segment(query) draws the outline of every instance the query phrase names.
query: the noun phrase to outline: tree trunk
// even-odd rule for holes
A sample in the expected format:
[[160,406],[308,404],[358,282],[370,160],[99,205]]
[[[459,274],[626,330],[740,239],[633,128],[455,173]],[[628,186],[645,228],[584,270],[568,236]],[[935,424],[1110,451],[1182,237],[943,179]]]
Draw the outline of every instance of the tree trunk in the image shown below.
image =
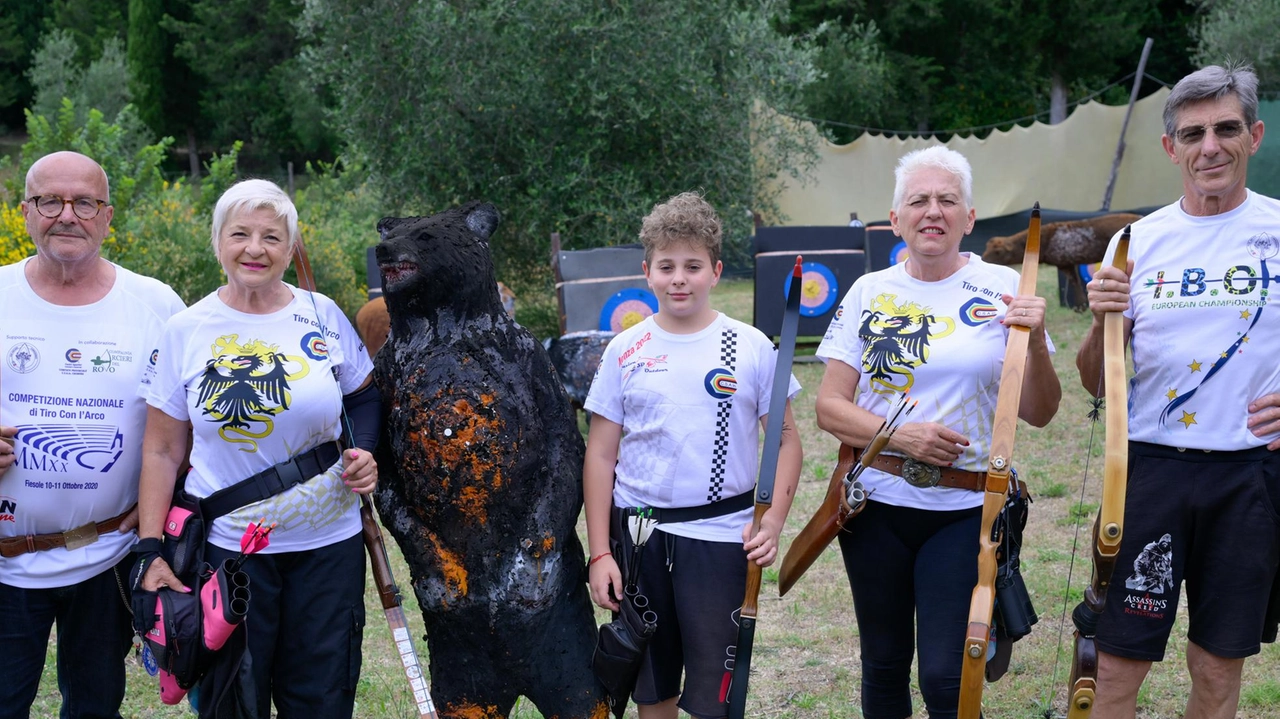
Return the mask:
[[1049,124],[1054,125],[1058,124],[1065,120],[1067,115],[1067,89],[1060,73],[1056,71],[1051,74],[1050,115]]
[[187,140],[189,160],[189,173],[192,180],[198,180],[201,176],[201,168],[194,127],[188,125],[187,130]]

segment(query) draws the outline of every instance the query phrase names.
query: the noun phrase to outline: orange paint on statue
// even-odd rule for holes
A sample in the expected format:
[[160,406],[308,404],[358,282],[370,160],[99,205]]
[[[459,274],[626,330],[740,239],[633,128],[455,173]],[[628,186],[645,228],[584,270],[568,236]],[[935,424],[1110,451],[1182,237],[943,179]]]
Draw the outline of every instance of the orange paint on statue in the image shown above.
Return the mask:
[[466,596],[468,592],[468,576],[467,571],[454,553],[447,550],[442,546],[438,538],[434,534],[427,532],[426,537],[431,543],[439,559],[439,565],[444,576],[446,584],[453,593],[458,596]]

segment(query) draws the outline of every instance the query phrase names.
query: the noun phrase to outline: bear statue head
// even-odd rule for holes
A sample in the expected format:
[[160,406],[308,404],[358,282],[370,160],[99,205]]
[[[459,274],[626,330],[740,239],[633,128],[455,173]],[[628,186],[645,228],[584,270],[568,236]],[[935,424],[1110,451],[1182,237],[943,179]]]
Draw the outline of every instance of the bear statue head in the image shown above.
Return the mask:
[[377,227],[382,240],[374,250],[383,281],[383,290],[393,327],[399,322],[414,318],[423,318],[439,321],[442,316],[459,321],[487,315],[496,316],[503,313],[488,241],[500,222],[500,214],[492,204],[474,201],[431,216],[399,218],[387,217],[379,221]]

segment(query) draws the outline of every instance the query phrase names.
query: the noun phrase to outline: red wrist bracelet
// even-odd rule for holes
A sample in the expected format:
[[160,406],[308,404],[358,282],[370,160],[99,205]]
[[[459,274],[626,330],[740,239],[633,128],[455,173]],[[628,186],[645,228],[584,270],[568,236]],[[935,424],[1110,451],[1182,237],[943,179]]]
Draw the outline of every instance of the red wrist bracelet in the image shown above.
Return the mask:
[[600,554],[593,557],[589,560],[588,565],[590,567],[600,559],[606,556],[610,556],[612,552],[606,552]]

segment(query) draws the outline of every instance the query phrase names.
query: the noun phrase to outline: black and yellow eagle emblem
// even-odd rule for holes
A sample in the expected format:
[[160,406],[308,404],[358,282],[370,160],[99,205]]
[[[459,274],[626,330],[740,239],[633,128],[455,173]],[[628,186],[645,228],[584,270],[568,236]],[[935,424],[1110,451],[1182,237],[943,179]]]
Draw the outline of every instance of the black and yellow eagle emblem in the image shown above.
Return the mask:
[[[225,441],[248,443],[256,450],[256,441],[270,434],[275,416],[289,408],[290,398],[290,380],[300,378],[307,373],[305,362],[298,358],[291,358],[278,351],[278,347],[255,340],[243,345],[238,344],[236,334],[220,338],[213,346],[215,356],[207,362],[198,383],[198,406],[209,421],[220,423],[219,433]],[[289,364],[302,366],[302,371],[290,373]]]

